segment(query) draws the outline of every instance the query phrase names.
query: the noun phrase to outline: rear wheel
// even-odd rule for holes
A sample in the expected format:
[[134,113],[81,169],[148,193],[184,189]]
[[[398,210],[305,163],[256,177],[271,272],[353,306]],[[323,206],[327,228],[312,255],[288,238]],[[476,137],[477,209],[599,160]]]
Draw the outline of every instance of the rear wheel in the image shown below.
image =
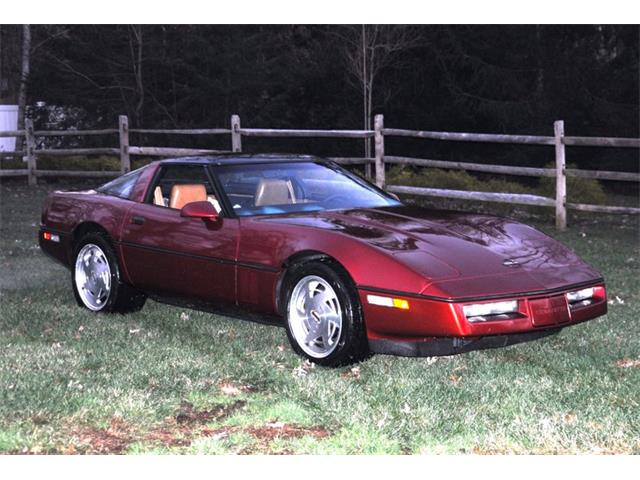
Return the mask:
[[95,312],[109,312],[124,313],[140,310],[146,301],[146,296],[132,287],[122,282],[121,277],[121,272],[117,257],[110,243],[104,234],[96,233],[89,233],[78,242],[75,252],[75,262],[72,271],[72,285],[75,297],[79,305]]
[[286,325],[288,338],[294,350],[299,354],[316,363],[327,366],[337,366],[355,362],[364,358],[368,351],[361,308],[353,282],[341,269],[323,262],[315,261],[293,267],[287,278],[284,299],[286,303]]

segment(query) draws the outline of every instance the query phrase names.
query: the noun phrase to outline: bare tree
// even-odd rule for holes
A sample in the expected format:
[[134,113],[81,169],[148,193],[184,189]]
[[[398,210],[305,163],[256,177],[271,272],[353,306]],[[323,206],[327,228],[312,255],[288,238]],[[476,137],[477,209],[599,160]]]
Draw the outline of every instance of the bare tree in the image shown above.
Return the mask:
[[[374,86],[379,75],[383,70],[396,64],[402,52],[418,45],[420,32],[414,27],[398,25],[362,25],[341,27],[336,33],[339,41],[341,53],[345,61],[346,66],[354,85],[362,91],[363,113],[363,129],[372,130],[372,113],[374,106]],[[370,139],[365,139],[365,157],[372,157]]]
[[21,59],[22,57],[21,68],[21,73],[19,85],[18,104],[18,129],[23,129],[25,124],[25,118],[27,94],[27,90],[30,72],[31,50],[31,26],[26,23],[23,27],[23,37]]
[[143,31],[141,25],[130,25],[129,32],[129,42],[132,60],[132,67],[136,86],[135,88],[138,99],[136,104],[135,111],[136,125],[142,125],[142,110],[145,98],[145,93],[143,81]]

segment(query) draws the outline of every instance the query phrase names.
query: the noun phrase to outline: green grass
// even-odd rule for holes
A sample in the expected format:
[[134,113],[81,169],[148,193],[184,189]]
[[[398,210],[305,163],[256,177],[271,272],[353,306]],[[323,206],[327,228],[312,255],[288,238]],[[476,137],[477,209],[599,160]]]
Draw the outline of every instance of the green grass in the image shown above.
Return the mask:
[[305,364],[289,347],[284,330],[168,306],[149,301],[141,312],[126,316],[95,315],[78,307],[72,296],[69,272],[41,254],[35,243],[40,207],[49,186],[28,189],[14,181],[0,184],[0,452],[45,453],[393,453],[527,453],[640,452],[640,281],[637,219],[622,216],[594,222],[573,223],[567,233],[557,234],[548,223],[537,225],[574,249],[605,275],[612,304],[608,316],[567,329],[556,336],[531,343],[451,357],[423,359],[376,356],[353,368],[326,369]]

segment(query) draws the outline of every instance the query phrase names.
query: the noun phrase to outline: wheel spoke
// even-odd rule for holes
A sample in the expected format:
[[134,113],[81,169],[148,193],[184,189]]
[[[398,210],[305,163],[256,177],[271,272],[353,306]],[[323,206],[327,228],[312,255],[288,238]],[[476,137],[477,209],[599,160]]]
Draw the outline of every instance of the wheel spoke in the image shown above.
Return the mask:
[[330,348],[332,344],[331,340],[333,333],[332,322],[328,321],[324,321],[323,330],[323,342],[325,346],[325,348]]
[[305,335],[304,340],[305,345],[310,345],[316,341],[318,337],[319,336],[317,331],[311,330]]
[[314,307],[320,312],[324,313],[328,311],[334,311],[335,309],[332,301],[336,298],[329,292],[325,291],[313,297]]

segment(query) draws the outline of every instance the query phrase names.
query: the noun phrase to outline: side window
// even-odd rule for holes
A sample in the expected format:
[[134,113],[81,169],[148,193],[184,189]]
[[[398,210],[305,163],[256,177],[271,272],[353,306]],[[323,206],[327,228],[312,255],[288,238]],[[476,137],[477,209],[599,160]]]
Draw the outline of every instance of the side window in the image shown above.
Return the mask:
[[151,188],[151,192],[147,202],[160,207],[175,209],[180,209],[189,203],[199,201],[208,201],[220,212],[220,204],[204,167],[197,165],[170,165],[162,167]]
[[137,170],[130,172],[115,179],[96,189],[103,194],[111,195],[126,199],[129,199],[130,195],[142,172],[142,168]]

